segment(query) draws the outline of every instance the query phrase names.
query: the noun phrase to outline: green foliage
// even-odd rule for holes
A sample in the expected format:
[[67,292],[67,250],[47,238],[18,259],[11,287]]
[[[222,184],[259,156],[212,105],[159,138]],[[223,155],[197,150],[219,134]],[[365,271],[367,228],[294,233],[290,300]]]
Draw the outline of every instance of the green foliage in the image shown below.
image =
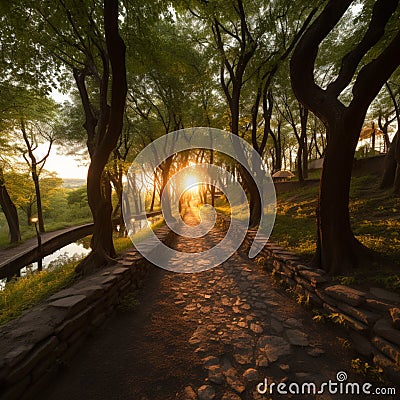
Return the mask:
[[[4,174],[6,185],[9,191],[11,197],[16,206],[25,212],[28,218],[30,217],[35,208],[36,200],[36,195],[34,186],[32,180],[28,171],[25,172],[14,169]],[[53,173],[43,170],[39,181],[41,190],[42,200],[42,205],[45,212],[54,209],[59,208],[60,210],[64,209],[65,203],[62,198],[64,194],[60,188],[63,182],[61,178],[58,177]]]
[[316,322],[326,323],[324,322],[329,321],[330,321],[336,324],[342,325],[346,325],[346,322],[344,317],[341,313],[337,313],[333,312],[328,314],[326,313],[322,313],[318,310],[313,310],[314,315],[312,319]]
[[383,369],[379,366],[370,365],[368,362],[363,361],[359,358],[355,358],[357,359],[353,359],[351,364],[353,369],[365,379],[368,381],[371,381],[375,383],[385,383],[385,379],[383,376]]
[[[24,311],[40,303],[56,292],[76,282],[81,277],[75,273],[75,268],[81,258],[75,256],[69,257],[65,255],[61,255],[56,260],[52,261],[48,267],[40,272],[35,271],[29,272],[23,277],[15,279],[5,285],[4,290],[0,290],[0,324],[3,324],[19,316]],[[132,246],[132,241],[128,238],[114,238],[114,243],[117,253],[121,253]],[[131,292],[122,301],[122,308],[126,310],[134,308],[138,305],[135,292]]]
[[350,286],[355,284],[356,282],[357,284],[357,280],[356,276],[341,276],[333,279],[337,279],[341,285],[343,285]]
[[138,293],[137,291],[134,291],[130,292],[122,298],[118,306],[118,308],[122,311],[132,311],[136,309],[139,305],[140,303],[138,299],[137,300]]
[[400,278],[399,274],[381,273],[373,278],[375,282],[382,285],[386,288],[390,290],[400,292]]
[[67,203],[70,205],[76,205],[80,207],[84,207],[87,203],[87,190],[86,185],[81,187],[67,192]]
[[121,238],[115,238],[114,241],[114,246],[117,253],[122,253],[127,250],[133,246],[131,239],[128,237],[125,237]]
[[[306,293],[306,294],[294,287],[287,287],[285,290],[288,294],[292,296],[296,302],[297,303],[305,306],[309,306],[310,302],[310,297],[308,293]],[[284,283],[283,280],[281,283],[285,284]]]
[[348,339],[342,338],[338,338],[339,342],[343,348],[348,349],[352,347],[352,343]]
[[4,290],[0,291],[0,324],[4,323],[19,316],[23,311],[30,308],[39,303],[54,293],[71,284],[77,279],[74,269],[78,262],[77,258],[67,259],[63,256],[57,260],[52,262],[49,268],[40,272],[30,273],[25,276],[12,281],[6,284]]
[[265,265],[267,261],[267,259],[265,257],[261,256],[257,256],[254,261],[257,265],[261,266],[265,266]]

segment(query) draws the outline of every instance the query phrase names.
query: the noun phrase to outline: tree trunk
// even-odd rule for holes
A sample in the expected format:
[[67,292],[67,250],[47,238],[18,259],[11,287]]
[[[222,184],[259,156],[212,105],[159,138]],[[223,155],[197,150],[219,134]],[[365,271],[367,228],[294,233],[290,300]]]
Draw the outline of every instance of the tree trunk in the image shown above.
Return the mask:
[[309,112],[308,109],[299,103],[300,111],[300,118],[301,126],[300,139],[302,150],[301,156],[301,160],[298,161],[302,163],[302,168],[303,182],[308,176],[308,155],[307,132],[307,125]]
[[372,155],[374,155],[376,144],[376,131],[375,124],[376,123],[372,122],[372,126],[371,139],[371,143]]
[[44,233],[45,231],[43,215],[42,203],[41,196],[39,178],[36,171],[36,169],[33,165],[32,170],[32,178],[34,183],[36,199],[37,210],[38,220],[39,231],[40,233]]
[[32,224],[31,217],[32,219],[32,203],[28,204],[26,209],[27,223],[28,226],[31,226]]
[[262,211],[261,202],[261,198],[256,184],[251,175],[244,166],[239,165],[240,174],[242,178],[244,187],[249,197],[249,204],[250,214],[249,227],[252,228],[256,227],[259,223],[261,218]]
[[[30,163],[24,152],[23,156],[25,159],[31,170],[31,174],[35,189],[36,200],[39,229],[40,233],[44,233],[45,231],[43,215],[41,196],[38,169],[38,163],[36,158],[33,152],[32,144],[28,137],[26,130],[25,124],[25,120],[21,117],[21,129],[25,143],[27,148],[27,152],[30,160]],[[48,155],[41,161],[45,161]],[[50,143],[49,152],[52,145]]]
[[[385,32],[385,27],[398,5],[398,0],[377,0],[374,4],[369,24],[362,38],[341,60],[341,66],[337,76],[325,89],[316,84],[314,71],[319,45],[338,23],[351,5],[352,0],[330,0],[301,38],[292,55],[290,70],[292,87],[297,98],[327,125],[327,144],[321,180],[317,214],[318,230],[317,252],[314,264],[333,274],[347,272],[370,260],[371,252],[358,242],[351,229],[349,211],[349,192],[354,154],[364,119],[369,106],[389,78],[400,64],[400,32],[396,32],[388,45],[372,61],[360,66],[361,61],[367,52],[375,47]],[[352,81],[352,101],[345,107],[338,97]]]
[[298,143],[298,148],[296,160],[296,164],[298,176],[298,181],[302,184],[304,183],[303,166],[303,160],[302,156],[303,152],[303,147],[301,143],[302,142]]
[[307,137],[304,138],[303,147],[302,157],[303,169],[303,175],[304,179],[307,179],[308,177],[308,154],[309,156],[308,148]]
[[108,195],[110,183],[102,179],[103,169],[98,167],[96,157],[94,157],[91,162],[88,172],[87,186],[88,202],[93,215],[94,230],[91,242],[92,254],[92,260],[94,259],[101,264],[103,264],[109,261],[116,256],[112,236],[113,230],[111,214],[112,216],[112,206]]
[[396,156],[395,156],[397,144],[399,141],[399,130],[393,139],[388,152],[385,157],[384,166],[384,171],[382,179],[380,186],[381,189],[387,189],[393,186],[395,180],[397,165]]
[[400,191],[400,112],[399,107],[394,94],[389,84],[386,82],[386,87],[389,93],[393,103],[395,110],[396,117],[398,128],[395,136],[393,139],[391,144],[388,144],[388,152],[385,159],[385,163],[384,172],[382,180],[380,187],[384,189],[394,186],[394,192],[398,194]]
[[117,203],[114,208],[112,212],[112,218],[115,229],[118,224],[120,227],[120,232],[122,231],[121,227],[124,225],[122,211],[122,204],[123,182],[122,183],[123,175],[123,170],[121,164],[117,161],[119,161],[118,156],[114,153],[114,157],[113,168],[112,173],[109,173],[109,178],[113,184],[116,193],[117,199]]
[[11,244],[18,243],[21,239],[21,235],[20,231],[18,213],[15,205],[10,197],[5,184],[4,179],[3,170],[0,166],[0,205],[4,214],[6,218],[9,230],[9,236]]
[[[214,183],[210,185],[211,204],[213,208],[215,205],[215,188],[216,190]],[[210,149],[210,164],[213,165],[214,163],[214,150],[212,149]]]
[[172,221],[175,219],[172,215],[170,200],[170,194],[168,191],[164,191],[168,182],[169,177],[169,173],[172,163],[174,155],[170,156],[162,163],[161,180],[160,199],[162,211],[164,215],[165,219]]
[[393,187],[393,193],[397,195],[400,195],[400,163],[398,162],[396,166],[396,170],[394,182]]
[[274,144],[276,152],[275,151],[276,163],[276,170],[278,171],[282,169],[282,150],[281,131],[281,121],[279,118],[277,128],[276,140],[274,140]]
[[156,190],[156,170],[154,173],[153,186],[151,202],[149,211],[152,212],[154,209],[155,202]]
[[316,125],[313,132],[313,136],[315,145],[316,154],[315,155],[316,157],[314,158],[322,158],[322,154],[320,150],[318,145],[317,134],[317,130]]
[[[337,274],[349,271],[364,262],[370,254],[366,248],[355,238],[351,228],[349,209],[349,194],[354,154],[354,146],[348,144],[351,134],[349,125],[336,121],[335,131],[330,131],[330,142],[325,155],[321,179],[317,213],[317,252],[313,261],[314,266],[319,267],[323,266],[326,271],[332,274]],[[353,137],[357,135],[359,131],[353,129]]]
[[252,141],[252,145],[254,149],[258,152],[259,152],[259,148],[257,140],[257,129],[258,125],[257,121],[258,115],[259,106],[261,98],[261,87],[259,87],[257,91],[257,92],[254,103],[251,110],[251,123]]
[[[111,153],[115,147],[122,130],[127,88],[125,57],[126,48],[118,30],[118,0],[104,0],[104,26],[107,50],[112,70],[111,108],[102,107],[102,114],[99,118],[99,125],[107,126],[106,131],[98,130],[95,147],[91,147],[91,161],[88,171],[87,187],[88,201],[94,219],[94,230],[91,242],[92,251],[76,268],[76,272],[89,273],[95,268],[113,261],[116,254],[114,248],[112,234],[113,230],[111,217],[112,213],[112,207],[110,199],[111,189],[109,182],[104,182],[104,188],[102,192],[102,175]],[[80,90],[87,120],[91,113],[85,106],[86,99],[82,97],[82,90]],[[104,83],[108,84],[108,76],[104,76]],[[107,96],[107,92],[103,91],[102,95]],[[101,101],[106,103],[107,97]],[[100,132],[103,137],[98,137]],[[104,73],[108,74],[108,68]]]

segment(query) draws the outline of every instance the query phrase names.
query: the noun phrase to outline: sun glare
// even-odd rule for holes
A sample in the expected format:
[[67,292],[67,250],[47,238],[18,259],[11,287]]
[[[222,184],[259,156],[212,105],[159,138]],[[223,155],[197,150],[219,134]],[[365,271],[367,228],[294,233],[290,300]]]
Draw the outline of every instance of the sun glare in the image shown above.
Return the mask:
[[199,180],[197,176],[193,175],[186,175],[184,179],[184,188],[187,189],[191,189],[199,183]]

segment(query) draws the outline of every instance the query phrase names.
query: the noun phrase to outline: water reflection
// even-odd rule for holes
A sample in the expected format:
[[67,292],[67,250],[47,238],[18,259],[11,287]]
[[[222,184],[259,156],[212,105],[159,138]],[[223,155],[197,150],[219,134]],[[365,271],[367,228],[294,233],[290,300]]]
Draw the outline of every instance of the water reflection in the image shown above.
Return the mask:
[[[63,247],[42,259],[43,270],[47,269],[53,266],[57,266],[59,262],[67,263],[71,258],[77,259],[82,258],[90,252],[89,243],[83,240],[82,240],[69,244]],[[38,268],[37,261],[25,267],[20,270],[21,276],[25,276],[37,270]],[[0,290],[4,289],[6,283],[6,279],[2,279],[0,282]]]
[[[75,242],[67,245],[63,247],[51,254],[43,258],[42,263],[44,269],[48,268],[51,263],[62,257],[62,259],[75,257],[79,258],[83,257],[89,253],[91,249],[85,248],[83,244],[79,242]],[[37,262],[21,269],[21,276],[25,276],[28,272],[37,271]]]
[[128,231],[128,236],[131,236],[136,234],[145,228],[152,228],[150,227],[156,224],[164,218],[162,214],[156,216],[147,218],[139,219],[131,218],[129,222],[130,222],[128,227],[127,225]]

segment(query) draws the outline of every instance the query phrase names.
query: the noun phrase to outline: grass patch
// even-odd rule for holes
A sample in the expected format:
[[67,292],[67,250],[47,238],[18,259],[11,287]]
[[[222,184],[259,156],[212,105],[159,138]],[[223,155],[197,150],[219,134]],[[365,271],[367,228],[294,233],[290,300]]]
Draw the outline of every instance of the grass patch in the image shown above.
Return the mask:
[[[8,227],[5,222],[0,228],[0,248],[6,248],[13,247],[17,246],[27,240],[36,236],[34,225],[29,226],[25,225],[20,225],[21,236],[22,238],[20,242],[16,244],[9,244],[9,238]],[[56,221],[45,223],[46,232],[51,232],[65,228],[75,226],[91,223],[92,221],[89,217],[84,219],[80,219],[68,221]]]
[[64,256],[50,264],[50,267],[40,272],[30,273],[23,277],[14,280],[6,284],[4,290],[0,291],[0,324],[3,324],[19,316],[24,310],[28,309],[41,302],[58,291],[70,285],[78,279],[78,275],[74,272],[75,267],[80,260],[76,258],[71,259]]
[[[154,223],[148,228],[142,229],[131,237],[138,242],[145,240],[150,234],[152,229],[152,231],[154,231],[164,225],[165,225],[165,221],[163,218],[158,221]],[[130,246],[129,245],[128,241],[124,242],[122,242],[126,244],[126,248],[122,247],[125,251],[128,247],[132,247],[132,241],[130,237],[126,237],[128,238],[123,238],[129,240],[130,244]]]
[[118,309],[122,311],[132,311],[136,309],[140,304],[140,303],[138,299],[138,292],[139,291],[135,290],[130,292],[122,298],[120,304],[118,305]]
[[[400,265],[400,199],[394,196],[391,190],[384,191],[379,188],[380,178],[374,175],[366,175],[352,178],[349,205],[352,227],[354,234],[363,244],[377,252],[382,256],[379,265],[355,271],[345,277],[339,277],[341,282],[349,285],[362,284],[382,286],[388,289],[400,292],[400,279],[398,273]],[[271,236],[271,240],[298,254],[306,262],[310,260],[316,249],[316,224],[315,215],[319,185],[317,183],[305,187],[279,194],[277,198],[277,212],[275,225]]]
[[[74,257],[70,257],[63,255],[51,263],[47,268],[40,272],[35,271],[29,273],[25,276],[9,282],[5,285],[4,290],[0,291],[0,324],[4,324],[13,319],[21,315],[22,312],[42,302],[55,293],[71,285],[82,277],[75,273],[75,267],[82,258]],[[118,255],[132,247],[132,240],[128,237],[114,237],[114,247]],[[79,242],[84,243],[86,247],[90,245],[91,235],[79,240]],[[134,297],[125,299],[125,306],[134,306]],[[157,229],[165,223],[164,219],[152,225],[152,229]],[[142,234],[139,231],[138,235]]]
[[[400,280],[398,273],[400,266],[400,198],[394,196],[391,189],[384,191],[379,188],[380,177],[375,175],[354,176],[351,183],[349,208],[351,217],[352,228],[355,235],[363,244],[382,255],[382,259],[377,272],[376,266],[370,270],[356,271],[353,278],[347,280],[353,282],[367,278],[394,290],[400,290]],[[299,255],[305,262],[310,261],[316,249],[316,213],[319,183],[315,182],[299,188],[277,194],[277,205],[276,220],[271,236],[271,240]],[[222,196],[216,203],[216,209],[226,215],[230,214],[229,205]]]
[[115,250],[117,254],[123,253],[125,251],[132,247],[132,242],[130,238],[128,237],[119,237],[113,239],[114,245]]
[[[379,189],[379,177],[372,175],[353,177],[350,192],[351,199],[349,205],[353,230],[356,236],[363,244],[388,257],[394,262],[400,259],[400,219],[398,213],[400,209],[400,203],[399,198],[394,197],[390,191],[383,191]],[[277,216],[271,239],[303,256],[311,256],[315,249],[316,232],[315,211],[317,206],[318,184],[316,184],[278,195]]]

